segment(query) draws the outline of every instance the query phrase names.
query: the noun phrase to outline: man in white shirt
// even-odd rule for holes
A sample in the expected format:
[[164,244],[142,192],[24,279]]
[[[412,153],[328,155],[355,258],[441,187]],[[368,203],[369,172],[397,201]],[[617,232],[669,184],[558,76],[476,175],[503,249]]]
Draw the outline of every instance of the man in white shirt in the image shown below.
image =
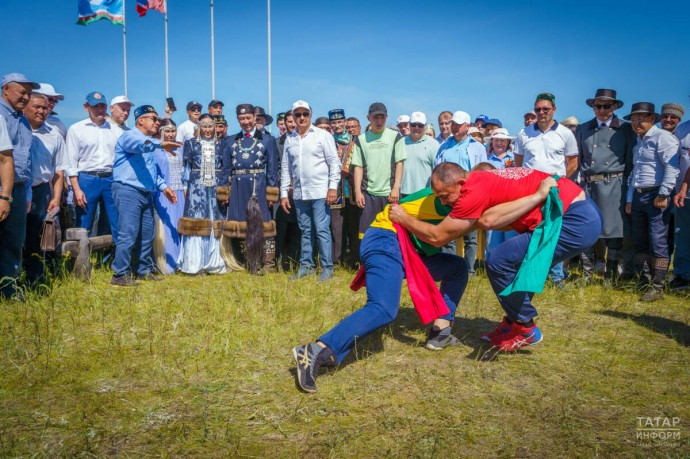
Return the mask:
[[84,107],[89,115],[87,119],[78,122],[70,127],[67,134],[66,145],[68,161],[67,171],[73,190],[76,209],[77,226],[88,230],[92,228],[98,202],[102,202],[106,211],[113,239],[117,242],[118,214],[112,195],[112,171],[116,141],[123,132],[119,127],[107,120],[106,115],[108,105],[106,97],[100,92],[94,91],[87,95]]
[[40,250],[40,244],[42,224],[49,212],[59,209],[64,184],[65,154],[65,141],[57,128],[48,124],[46,120],[50,110],[47,96],[34,92],[24,110],[24,114],[31,125],[33,137],[31,149],[31,159],[32,181],[30,208],[27,218],[26,235],[23,260],[27,278],[31,282],[39,282],[43,281],[45,262],[54,258],[54,253],[47,253]]
[[300,100],[294,103],[292,111],[296,124],[296,130],[286,138],[281,166],[281,205],[285,213],[289,212],[290,206],[288,192],[292,180],[294,201],[297,212],[298,223],[301,231],[301,250],[300,269],[290,280],[296,280],[314,273],[314,267],[311,243],[311,228],[315,226],[319,249],[319,257],[323,268],[319,278],[320,283],[333,277],[332,246],[330,227],[330,206],[337,198],[337,189],[340,178],[341,167],[333,136],[324,130],[311,125],[312,112],[308,103]]
[[558,123],[553,117],[556,111],[555,98],[551,93],[542,93],[537,96],[534,107],[534,111],[537,115],[537,122],[522,129],[515,140],[514,146],[516,163],[517,167],[525,167],[570,178],[578,171],[578,151],[576,139],[570,129]]
[[199,102],[191,101],[187,104],[186,111],[187,109],[188,120],[185,121],[178,126],[177,131],[176,141],[182,144],[186,141],[194,137],[195,133],[201,113],[202,106]]
[[[549,93],[541,93],[535,98],[534,111],[537,116],[537,122],[522,129],[515,140],[514,145],[515,162],[517,167],[525,167],[573,179],[579,168],[579,152],[574,134],[571,130],[554,120],[554,115],[556,111],[555,96]],[[559,263],[550,270],[550,278],[554,285],[560,288],[564,287],[565,274],[563,270],[563,263]]]

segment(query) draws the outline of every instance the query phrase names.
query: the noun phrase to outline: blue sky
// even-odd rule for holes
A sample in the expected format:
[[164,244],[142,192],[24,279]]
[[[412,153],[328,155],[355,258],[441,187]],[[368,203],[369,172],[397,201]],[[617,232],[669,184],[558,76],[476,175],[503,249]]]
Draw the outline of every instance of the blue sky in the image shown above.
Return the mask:
[[[659,107],[670,100],[690,107],[690,35],[687,31],[690,2],[593,1],[565,2],[495,0],[491,2],[435,1],[369,1],[329,2],[272,0],[273,114],[288,109],[297,98],[309,101],[317,117],[338,106],[364,122],[369,103],[382,100],[388,107],[391,123],[400,114],[421,110],[435,123],[440,110],[465,110],[473,117],[480,113],[501,119],[513,134],[522,126],[522,114],[531,108],[535,95],[545,90],[556,94],[559,120],[575,114],[582,122],[593,116],[584,102],[599,87],[615,88],[625,104],[618,115],[628,114],[633,101],[652,101]],[[101,90],[109,99],[124,92],[122,28],[103,20],[85,27],[76,25],[78,0],[0,0],[1,34],[3,49],[0,72],[20,71],[36,81],[52,83],[67,98],[56,109],[67,124],[84,118],[83,99],[90,90]],[[233,117],[235,104],[246,102],[267,107],[266,1],[215,0],[216,96],[225,102],[232,130],[238,129]],[[208,0],[169,0],[170,87],[179,109],[174,118],[182,122],[184,104],[193,99],[206,105],[211,98],[210,57],[210,16]],[[129,98],[138,104],[151,104],[162,110],[165,98],[163,16],[155,11],[140,19],[134,11],[135,0],[126,0]]]

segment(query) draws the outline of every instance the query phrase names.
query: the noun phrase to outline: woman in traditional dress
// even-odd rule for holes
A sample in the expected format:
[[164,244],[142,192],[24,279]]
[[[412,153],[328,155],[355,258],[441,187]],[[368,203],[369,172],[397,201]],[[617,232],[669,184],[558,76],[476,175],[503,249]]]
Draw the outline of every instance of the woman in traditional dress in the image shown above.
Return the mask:
[[[155,256],[159,270],[165,274],[173,274],[176,270],[180,249],[180,240],[177,228],[179,219],[183,216],[185,201],[182,179],[183,164],[182,149],[176,149],[173,154],[169,153],[162,149],[157,149],[154,154],[159,171],[169,186],[177,196],[177,203],[173,204],[161,193],[157,193],[155,201],[156,209],[156,234],[154,246]],[[164,141],[175,141],[176,131],[176,125],[172,119],[162,119],[159,130],[160,138]]]
[[221,256],[219,239],[222,228],[216,192],[221,171],[221,158],[219,146],[215,134],[215,124],[211,115],[205,114],[199,118],[198,136],[186,141],[184,144],[182,180],[186,190],[186,201],[183,215],[178,224],[178,231],[181,237],[181,247],[177,269],[186,274],[208,273],[219,274],[226,272],[225,264]]

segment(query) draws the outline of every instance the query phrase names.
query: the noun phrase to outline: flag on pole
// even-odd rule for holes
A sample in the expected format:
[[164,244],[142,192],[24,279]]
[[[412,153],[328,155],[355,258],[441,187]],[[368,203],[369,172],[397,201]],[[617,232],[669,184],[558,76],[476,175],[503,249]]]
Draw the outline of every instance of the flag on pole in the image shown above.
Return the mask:
[[136,10],[141,18],[146,15],[148,9],[152,9],[158,11],[163,14],[166,13],[164,0],[137,0],[136,5]]
[[110,20],[112,24],[123,25],[124,19],[123,0],[78,0],[78,17],[77,24],[86,26],[95,21],[103,19]]

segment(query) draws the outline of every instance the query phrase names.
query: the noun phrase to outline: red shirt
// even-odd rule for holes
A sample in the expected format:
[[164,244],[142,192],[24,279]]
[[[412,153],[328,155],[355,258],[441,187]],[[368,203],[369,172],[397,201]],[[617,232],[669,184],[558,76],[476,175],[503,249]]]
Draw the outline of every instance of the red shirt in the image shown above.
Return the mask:
[[[456,219],[478,219],[484,211],[497,205],[516,200],[520,198],[534,194],[537,190],[542,180],[552,175],[532,169],[511,167],[489,171],[475,171],[470,173],[449,216]],[[541,203],[509,225],[520,233],[535,229],[542,220]],[[577,196],[582,192],[581,188],[569,179],[561,178],[558,182],[559,196],[563,205],[563,214]]]

